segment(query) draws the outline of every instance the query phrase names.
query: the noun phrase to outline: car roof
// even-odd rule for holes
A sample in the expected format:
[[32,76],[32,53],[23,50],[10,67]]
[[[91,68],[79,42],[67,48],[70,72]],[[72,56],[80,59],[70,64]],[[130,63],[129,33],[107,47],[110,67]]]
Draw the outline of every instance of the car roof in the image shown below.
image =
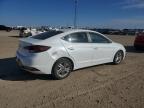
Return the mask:
[[[96,32],[94,31],[81,29],[61,29],[59,30],[51,30],[54,31],[59,31],[63,33],[61,33],[56,35],[48,38],[46,39],[43,40],[52,39],[58,39],[64,36],[68,35],[72,33],[83,32]],[[31,37],[33,37],[32,35]],[[45,33],[46,33],[46,32],[45,31]],[[97,33],[98,33],[98,32],[97,31]]]
[[74,32],[95,32],[91,30],[78,29],[61,29],[60,31],[65,32],[63,33],[71,32],[69,33]]
[[[90,32],[97,33],[102,35],[106,38],[112,41],[112,40],[108,38],[104,35],[98,32],[90,30],[80,29],[62,29],[58,30],[53,30],[56,31],[61,31],[62,33],[56,35],[43,40],[41,41],[53,40],[51,41],[59,39],[72,33],[83,32]],[[32,35],[31,37],[33,37]]]
[[49,38],[54,38],[52,39],[56,38],[54,39],[60,38],[64,36],[68,35],[72,33],[85,32],[91,32],[100,34],[104,36],[105,37],[104,35],[98,32],[90,30],[80,29],[61,29],[56,31],[61,31],[62,33],[54,36]]

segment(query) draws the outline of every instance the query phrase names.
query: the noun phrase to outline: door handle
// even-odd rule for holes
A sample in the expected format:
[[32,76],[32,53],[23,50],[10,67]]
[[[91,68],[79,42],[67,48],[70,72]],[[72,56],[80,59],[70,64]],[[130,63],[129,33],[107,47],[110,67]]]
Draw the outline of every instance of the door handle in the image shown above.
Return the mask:
[[74,50],[74,48],[72,47],[67,48],[70,50]]

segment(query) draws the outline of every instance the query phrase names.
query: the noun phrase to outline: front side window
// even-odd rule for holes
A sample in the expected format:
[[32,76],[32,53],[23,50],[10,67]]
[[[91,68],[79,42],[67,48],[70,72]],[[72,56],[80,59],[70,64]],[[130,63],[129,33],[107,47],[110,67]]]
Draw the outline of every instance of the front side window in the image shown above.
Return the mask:
[[99,34],[95,33],[88,33],[90,34],[91,42],[94,43],[110,43],[112,42],[103,36]]
[[64,37],[64,40],[69,42],[76,43],[88,43],[88,38],[86,33],[73,33],[69,35]]

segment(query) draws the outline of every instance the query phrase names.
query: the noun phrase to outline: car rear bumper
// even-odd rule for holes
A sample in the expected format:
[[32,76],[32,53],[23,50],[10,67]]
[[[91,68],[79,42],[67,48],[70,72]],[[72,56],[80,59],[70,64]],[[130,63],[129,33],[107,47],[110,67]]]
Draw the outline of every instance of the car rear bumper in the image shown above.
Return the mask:
[[38,74],[42,74],[41,71],[35,68],[27,66],[24,66],[20,60],[21,59],[16,58],[17,65],[23,70],[33,73]]
[[44,55],[42,54],[35,55],[29,56],[24,56],[18,52],[17,51],[16,57],[16,61],[19,67],[22,69],[35,74],[51,74],[51,72],[54,61],[53,59],[47,56],[46,58],[44,53]]

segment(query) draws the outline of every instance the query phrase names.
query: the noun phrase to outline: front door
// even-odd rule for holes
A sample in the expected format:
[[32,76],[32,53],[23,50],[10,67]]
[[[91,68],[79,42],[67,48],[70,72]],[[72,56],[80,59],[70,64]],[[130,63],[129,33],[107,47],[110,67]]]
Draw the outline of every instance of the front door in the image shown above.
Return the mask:
[[113,55],[114,49],[112,45],[112,42],[110,40],[103,36],[99,34],[95,33],[89,33],[89,35],[91,39],[92,47],[94,51],[93,56],[93,60],[92,58],[93,65],[101,64],[105,63],[112,62]]

